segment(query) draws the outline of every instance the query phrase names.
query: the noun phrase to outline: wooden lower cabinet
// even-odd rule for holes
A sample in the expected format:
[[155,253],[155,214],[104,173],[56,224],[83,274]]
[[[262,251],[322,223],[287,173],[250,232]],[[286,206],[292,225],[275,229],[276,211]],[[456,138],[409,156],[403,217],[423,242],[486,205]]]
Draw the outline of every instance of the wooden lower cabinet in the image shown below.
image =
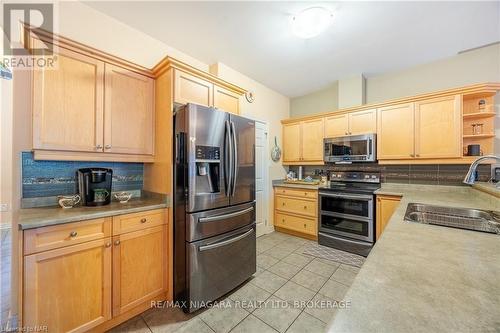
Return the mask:
[[153,297],[162,293],[165,289],[166,279],[164,278],[165,266],[166,266],[164,226],[160,226],[116,236],[113,239],[113,317],[125,312]]
[[110,238],[99,240],[42,252],[24,257],[24,279],[23,326],[27,328],[32,327],[43,326],[47,328],[47,332],[83,332],[105,322],[111,318],[111,280],[112,276],[111,265],[112,250]]
[[275,187],[275,202],[274,225],[277,231],[287,232],[295,235],[311,239],[317,239],[318,219],[318,203],[317,199],[318,195],[318,190],[297,188],[281,187]]
[[376,240],[380,237],[391,217],[399,205],[401,200],[401,196],[377,195],[376,198]]
[[[58,240],[61,236],[78,238],[78,233],[87,230],[82,227],[88,222],[92,225],[105,225],[100,239],[95,239],[101,234],[94,232],[91,240],[69,245],[61,241],[53,242],[54,249],[47,250],[43,247],[28,246],[32,254],[23,253],[22,324],[24,328],[45,326],[48,332],[86,332],[90,330],[100,332],[115,326],[150,307],[152,301],[166,300],[170,294],[172,258],[170,247],[171,228],[167,222],[168,214],[165,210],[154,210],[102,219],[83,221],[23,231],[24,244],[35,242],[33,235],[44,235],[43,239]],[[163,219],[163,224],[148,226],[146,221],[143,229],[125,232],[118,230],[130,230],[113,227],[109,225],[131,218],[149,219],[158,217],[159,212]],[[110,230],[116,230],[112,235]]]

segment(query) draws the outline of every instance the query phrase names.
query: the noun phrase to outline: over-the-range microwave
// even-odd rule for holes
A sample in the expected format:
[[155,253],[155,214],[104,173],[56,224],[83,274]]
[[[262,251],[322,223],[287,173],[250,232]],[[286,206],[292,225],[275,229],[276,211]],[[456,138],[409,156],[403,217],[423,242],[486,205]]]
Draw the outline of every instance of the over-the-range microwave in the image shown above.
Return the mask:
[[355,135],[324,139],[324,161],[332,163],[361,162],[372,162],[376,161],[376,134],[366,134],[364,135]]

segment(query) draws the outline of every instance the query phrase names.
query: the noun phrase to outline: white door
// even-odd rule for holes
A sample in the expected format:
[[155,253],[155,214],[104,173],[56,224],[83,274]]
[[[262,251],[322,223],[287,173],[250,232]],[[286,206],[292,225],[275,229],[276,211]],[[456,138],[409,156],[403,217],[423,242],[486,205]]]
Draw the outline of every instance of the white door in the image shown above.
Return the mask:
[[269,158],[268,153],[268,145],[267,124],[262,122],[256,121],[255,135],[256,141],[255,145],[256,185],[256,214],[257,236],[270,232],[269,231],[268,211],[269,193],[269,185],[267,180],[268,168],[268,162]]

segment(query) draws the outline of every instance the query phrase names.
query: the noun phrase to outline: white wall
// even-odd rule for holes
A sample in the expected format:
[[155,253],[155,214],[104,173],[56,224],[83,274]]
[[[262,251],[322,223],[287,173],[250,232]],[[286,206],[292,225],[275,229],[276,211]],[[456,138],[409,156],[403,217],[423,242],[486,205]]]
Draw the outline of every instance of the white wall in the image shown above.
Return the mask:
[[477,83],[494,82],[500,82],[500,43],[461,54],[448,58],[417,66],[408,69],[367,78],[366,81],[366,102],[371,103],[428,92],[469,85]]
[[[497,44],[471,51],[444,59],[402,70],[366,78],[365,93],[367,103],[372,103],[424,93],[469,85],[477,83],[494,82],[500,82],[500,45]],[[299,97],[291,99],[291,117],[314,114],[320,112],[334,111],[340,108],[339,104],[338,85],[333,84],[321,90]]]
[[337,81],[323,89],[300,97],[296,97],[290,100],[290,113],[291,117],[298,117],[316,113],[334,111],[338,109],[338,81]]

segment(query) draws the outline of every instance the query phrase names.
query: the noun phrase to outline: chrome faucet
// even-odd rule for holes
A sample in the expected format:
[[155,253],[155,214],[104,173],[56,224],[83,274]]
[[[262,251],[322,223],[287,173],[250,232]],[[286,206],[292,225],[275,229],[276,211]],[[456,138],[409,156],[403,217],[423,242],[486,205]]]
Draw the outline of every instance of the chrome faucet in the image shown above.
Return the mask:
[[[491,155],[487,155],[478,158],[471,164],[467,173],[463,181],[464,185],[465,184],[471,185],[475,183],[475,173],[478,166],[482,161],[492,159],[499,161],[500,161],[500,156]],[[498,183],[497,186],[498,188]]]

